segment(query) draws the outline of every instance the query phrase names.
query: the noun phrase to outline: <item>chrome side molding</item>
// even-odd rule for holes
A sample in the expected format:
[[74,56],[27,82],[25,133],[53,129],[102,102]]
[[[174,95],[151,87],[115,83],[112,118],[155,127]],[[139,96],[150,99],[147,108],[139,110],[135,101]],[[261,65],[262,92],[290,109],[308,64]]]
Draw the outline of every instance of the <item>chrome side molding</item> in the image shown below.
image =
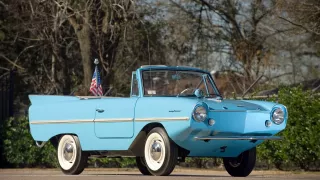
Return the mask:
[[277,136],[205,136],[203,137],[194,137],[194,139],[199,140],[281,140],[284,138]]
[[46,141],[41,141],[41,143],[40,145],[38,141],[35,141],[35,142],[37,146],[37,147],[42,148],[46,143]]

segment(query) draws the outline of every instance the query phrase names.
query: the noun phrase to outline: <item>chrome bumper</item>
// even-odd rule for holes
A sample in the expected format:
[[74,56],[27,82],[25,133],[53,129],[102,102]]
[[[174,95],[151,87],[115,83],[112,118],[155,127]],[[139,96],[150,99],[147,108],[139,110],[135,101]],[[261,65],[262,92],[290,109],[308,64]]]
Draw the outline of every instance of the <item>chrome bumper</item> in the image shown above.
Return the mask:
[[205,136],[203,137],[195,137],[196,140],[249,140],[253,141],[258,140],[282,140],[282,137],[276,136]]

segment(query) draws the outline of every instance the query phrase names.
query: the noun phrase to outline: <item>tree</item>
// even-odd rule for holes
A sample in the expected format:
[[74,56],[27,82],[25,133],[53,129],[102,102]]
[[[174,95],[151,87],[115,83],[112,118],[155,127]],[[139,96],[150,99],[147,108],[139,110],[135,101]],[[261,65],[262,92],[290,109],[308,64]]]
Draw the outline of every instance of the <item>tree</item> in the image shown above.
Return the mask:
[[303,0],[297,1],[289,0],[291,1],[279,0],[281,1],[277,1],[277,5],[278,9],[279,17],[285,21],[293,25],[298,27],[303,30],[316,36],[320,36],[320,24],[319,20],[320,16],[320,2],[316,0]]
[[276,2],[277,12],[277,16],[281,19],[283,23],[290,25],[295,28],[295,35],[299,35],[301,37],[305,37],[305,42],[311,50],[300,50],[297,54],[296,52],[296,57],[303,59],[309,59],[312,63],[307,63],[301,64],[309,69],[305,79],[311,78],[315,78],[320,77],[320,63],[315,62],[319,60],[311,61],[313,59],[318,59],[320,56],[320,24],[319,20],[320,16],[320,1],[314,0],[288,1],[280,0]]
[[128,92],[128,79],[130,82],[131,71],[144,64],[154,64],[165,61],[164,54],[165,50],[161,45],[161,23],[143,18],[150,12],[141,1],[138,8],[135,1],[61,1],[51,0],[43,1],[37,0],[21,1],[15,0],[11,1],[7,0],[0,4],[1,16],[4,20],[0,22],[0,51],[0,69],[1,73],[11,70],[16,70],[17,83],[15,87],[18,91],[17,97],[23,97],[23,102],[29,102],[25,94],[72,94],[75,90],[77,95],[87,95],[91,80],[93,59],[98,58],[102,69],[101,75],[104,89],[111,85],[114,89],[114,93]]
[[[202,36],[196,36],[203,38],[197,40],[201,43],[201,39],[215,50],[210,53],[215,54],[223,53],[223,71],[227,72],[232,79],[238,79],[232,82],[236,87],[232,88],[238,93],[244,92],[260,75],[264,75],[264,70],[270,66],[271,57],[275,51],[268,43],[271,39],[276,40],[276,36],[280,34],[291,30],[293,28],[289,28],[282,26],[269,24],[270,20],[274,20],[274,16],[275,4],[271,1],[267,1],[253,0],[249,1],[229,0],[221,1],[195,0],[181,1],[169,0],[172,4],[183,12],[197,24],[198,32]],[[202,47],[199,44],[196,48]]]
[[70,0],[64,1],[60,0],[56,0],[55,3],[64,19],[67,19],[72,26],[76,35],[80,50],[84,75],[83,84],[84,93],[87,94],[92,75],[92,63],[94,58],[98,58],[101,62],[105,75],[102,76],[105,84],[108,84],[112,82],[113,74],[113,69],[117,54],[117,50],[121,37],[125,36],[127,27],[135,18],[134,1],[116,0],[91,0],[87,1],[79,0]]
[[[7,69],[17,70],[17,77],[22,78],[26,86],[30,86],[30,88],[23,88],[36,92],[49,93],[47,94],[58,93],[70,94],[71,89],[71,79],[68,75],[69,68],[69,59],[70,55],[66,52],[75,47],[69,47],[73,43],[72,34],[68,31],[68,27],[60,23],[58,15],[53,5],[53,3],[34,0],[27,1],[22,1],[12,0],[14,1],[3,2],[6,8],[2,10],[5,15],[3,29],[5,33],[5,38],[2,42],[2,58],[6,61],[1,66]],[[24,83],[22,83],[17,85],[18,87]]]

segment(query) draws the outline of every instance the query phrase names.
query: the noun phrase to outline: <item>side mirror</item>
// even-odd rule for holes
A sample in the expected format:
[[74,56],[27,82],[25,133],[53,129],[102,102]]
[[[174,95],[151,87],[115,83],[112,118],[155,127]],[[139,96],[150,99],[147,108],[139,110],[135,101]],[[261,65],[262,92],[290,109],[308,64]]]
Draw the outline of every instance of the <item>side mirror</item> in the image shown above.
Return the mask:
[[194,95],[199,98],[205,97],[204,96],[204,94],[202,90],[198,89],[197,88],[194,92]]

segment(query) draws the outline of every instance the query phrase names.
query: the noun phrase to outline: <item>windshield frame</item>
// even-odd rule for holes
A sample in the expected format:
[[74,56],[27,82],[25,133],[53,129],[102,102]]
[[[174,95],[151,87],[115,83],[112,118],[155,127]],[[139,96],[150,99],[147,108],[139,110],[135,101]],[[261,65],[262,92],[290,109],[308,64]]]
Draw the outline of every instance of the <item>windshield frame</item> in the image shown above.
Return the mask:
[[[197,97],[194,95],[190,95],[184,96],[186,95],[181,96],[177,95],[147,95],[145,94],[144,81],[143,76],[144,72],[149,71],[171,71],[190,72],[196,72],[202,74],[202,79],[199,83],[200,85],[202,81],[206,83],[204,83],[206,88],[206,92],[203,93],[205,94],[204,97],[207,98],[212,98],[210,95],[208,88],[205,78],[208,78],[208,80],[210,83],[214,92],[215,96],[218,97],[222,98],[222,96],[219,91],[210,73],[204,71],[198,70],[200,71],[194,70],[175,69],[166,69],[162,68],[156,69],[158,68],[154,68],[150,69],[144,69],[140,70],[140,74],[141,90],[141,97],[178,97],[176,96],[183,97]],[[213,98],[215,98],[214,96]]]

